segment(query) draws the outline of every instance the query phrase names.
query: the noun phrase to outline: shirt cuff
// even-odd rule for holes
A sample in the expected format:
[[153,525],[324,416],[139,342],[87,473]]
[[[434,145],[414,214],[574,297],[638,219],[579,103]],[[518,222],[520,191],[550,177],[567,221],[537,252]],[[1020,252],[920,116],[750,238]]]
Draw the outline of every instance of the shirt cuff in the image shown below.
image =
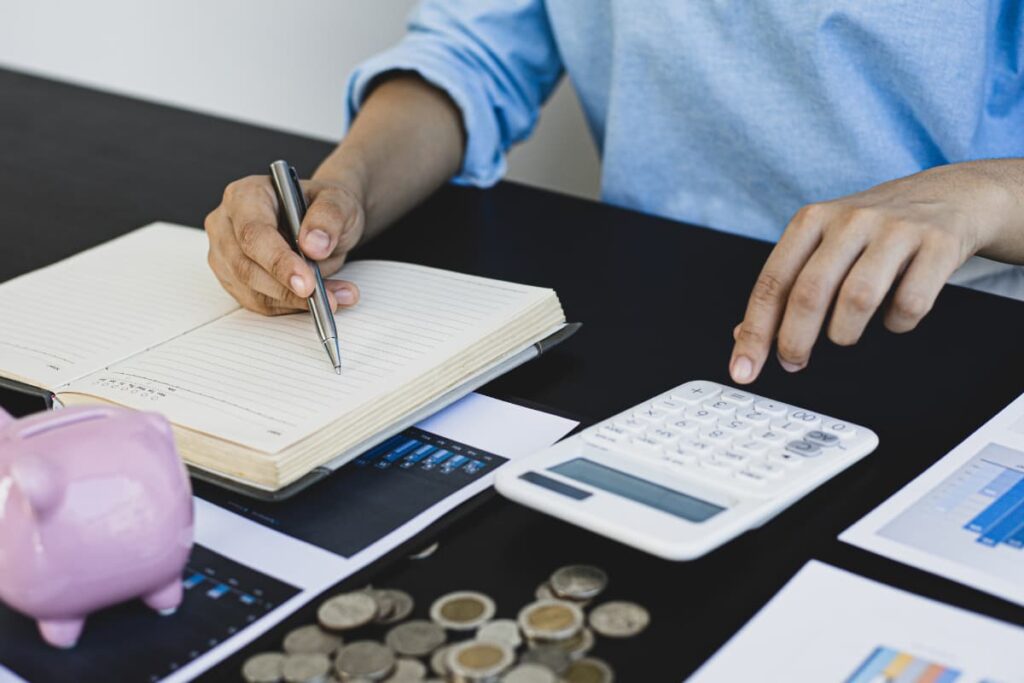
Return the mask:
[[445,48],[430,44],[415,44],[415,40],[408,38],[397,46],[373,57],[356,68],[348,80],[345,126],[346,133],[366,97],[368,88],[383,74],[394,71],[407,71],[416,73],[427,82],[447,93],[460,112],[466,137],[466,147],[462,166],[458,174],[451,180],[454,184],[489,187],[502,178],[506,170],[506,159],[497,122],[486,91],[480,83],[480,77],[467,65],[460,63],[459,56],[446,52]]

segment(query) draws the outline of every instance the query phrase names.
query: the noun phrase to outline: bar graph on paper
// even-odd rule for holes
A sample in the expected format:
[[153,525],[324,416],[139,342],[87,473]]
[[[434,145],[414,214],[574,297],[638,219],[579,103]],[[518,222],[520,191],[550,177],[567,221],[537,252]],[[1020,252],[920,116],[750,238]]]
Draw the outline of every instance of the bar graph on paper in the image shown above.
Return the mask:
[[984,571],[1014,584],[1024,582],[1024,451],[990,442],[935,488],[879,530],[880,535],[940,557]]
[[879,646],[864,660],[851,676],[846,679],[846,683],[955,683],[961,679],[961,672],[954,668],[889,647]]

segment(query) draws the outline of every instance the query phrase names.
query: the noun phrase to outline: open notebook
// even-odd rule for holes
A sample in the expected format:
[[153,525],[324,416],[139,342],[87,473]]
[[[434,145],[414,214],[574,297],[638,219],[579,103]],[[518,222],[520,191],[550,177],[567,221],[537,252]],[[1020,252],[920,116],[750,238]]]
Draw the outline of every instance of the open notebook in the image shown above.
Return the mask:
[[193,467],[265,492],[282,491],[328,463],[336,466],[499,373],[537,354],[542,339],[557,339],[566,326],[561,306],[553,290],[390,261],[358,261],[347,264],[340,275],[360,285],[361,303],[336,315],[343,356],[342,376],[333,374],[307,313],[267,318],[242,309],[224,292],[206,265],[206,236],[196,229],[156,223],[0,286],[0,378],[52,392],[63,405],[106,402],[163,413],[173,423],[182,457]]

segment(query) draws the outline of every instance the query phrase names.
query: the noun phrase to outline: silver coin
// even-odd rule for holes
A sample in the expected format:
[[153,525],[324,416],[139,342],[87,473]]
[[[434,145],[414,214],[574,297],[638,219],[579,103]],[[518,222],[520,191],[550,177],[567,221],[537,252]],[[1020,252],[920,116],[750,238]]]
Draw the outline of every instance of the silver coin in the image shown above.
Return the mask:
[[439,542],[435,542],[421,550],[413,554],[409,555],[409,559],[418,560],[425,559],[433,555],[439,549]]
[[427,668],[423,663],[415,659],[405,658],[401,658],[397,660],[395,668],[391,675],[385,681],[385,683],[413,683],[423,681],[427,673]]
[[242,675],[246,683],[278,683],[282,677],[282,667],[285,655],[277,652],[267,652],[252,656],[244,662],[242,669]]
[[562,600],[539,600],[524,607],[518,614],[517,622],[523,634],[529,639],[550,641],[567,639],[573,637],[583,628],[585,620],[582,610],[574,603]]
[[559,680],[556,674],[550,669],[539,664],[528,663],[524,664],[520,664],[506,673],[501,679],[501,683],[558,683]]
[[545,645],[528,649],[520,658],[520,664],[536,664],[545,667],[560,676],[567,671],[571,663],[571,659],[565,651],[557,647],[549,645]]
[[585,658],[576,661],[571,664],[568,670],[563,676],[564,683],[614,683],[614,674],[611,668],[603,661],[592,658]]
[[537,600],[546,600],[557,599],[557,597],[547,582],[544,582],[537,587],[534,594]]
[[651,620],[648,611],[641,606],[631,602],[619,601],[614,601],[602,604],[591,611],[589,617],[589,623],[595,632],[603,636],[615,638],[622,638],[635,636],[645,629]]
[[496,611],[495,603],[491,598],[479,592],[467,591],[458,591],[438,598],[431,606],[430,615],[432,620],[445,628],[458,631],[473,630],[492,619]]
[[285,657],[282,666],[282,673],[285,683],[324,683],[328,680],[331,668],[331,662],[327,655],[320,653],[313,654],[290,654]]
[[481,626],[477,629],[476,636],[477,640],[498,642],[509,646],[514,650],[518,648],[522,643],[522,639],[518,625],[515,620],[507,619],[498,619],[487,623]]
[[511,648],[501,643],[472,640],[458,643],[452,647],[447,656],[447,664],[452,678],[457,681],[485,681],[493,679],[511,666],[515,660],[515,654]]
[[585,601],[593,598],[604,590],[608,582],[608,575],[599,568],[588,565],[569,565],[556,570],[549,579],[550,586],[556,595],[562,598],[577,601]]
[[335,661],[335,670],[339,678],[345,681],[363,678],[376,681],[386,678],[395,669],[396,661],[394,653],[387,647],[375,641],[364,640],[354,642],[345,646],[339,651]]
[[283,649],[288,654],[321,654],[330,655],[342,645],[342,637],[326,631],[318,625],[313,624],[294,629],[287,634],[283,642]]
[[385,641],[390,648],[400,655],[419,657],[427,655],[445,642],[446,636],[444,629],[437,624],[424,620],[412,620],[396,626],[387,633]]
[[532,646],[546,645],[552,645],[563,650],[574,660],[581,658],[593,648],[595,643],[595,638],[591,629],[587,628],[583,628],[574,636],[564,640],[552,642],[550,641],[530,642]]
[[377,616],[378,606],[374,598],[367,592],[361,591],[337,595],[329,599],[319,607],[317,614],[320,625],[327,629],[334,631],[350,630],[364,625],[371,622]]
[[375,622],[382,624],[392,624],[405,620],[412,612],[415,604],[412,596],[403,591],[390,589],[368,591],[378,603],[379,609]]
[[445,678],[450,674],[447,664],[447,656],[452,647],[451,645],[445,645],[437,649],[432,653],[430,661],[430,667],[432,672],[440,677]]

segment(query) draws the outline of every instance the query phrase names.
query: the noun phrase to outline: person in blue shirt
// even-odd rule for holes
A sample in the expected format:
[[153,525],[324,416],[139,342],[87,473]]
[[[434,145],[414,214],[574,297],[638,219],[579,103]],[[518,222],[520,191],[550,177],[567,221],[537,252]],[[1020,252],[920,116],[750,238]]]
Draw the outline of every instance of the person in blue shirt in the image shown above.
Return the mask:
[[[730,372],[737,383],[754,381],[775,345],[778,361],[790,372],[805,367],[821,328],[836,344],[854,344],[889,294],[883,321],[895,333],[914,329],[950,277],[1024,287],[1021,270],[982,262],[957,271],[975,254],[1008,263],[1024,264],[1024,158],[1024,111],[1024,9],[1014,0],[920,2],[908,0],[423,0],[410,18],[408,34],[398,45],[357,67],[348,84],[348,133],[305,185],[311,201],[299,245],[329,273],[338,270],[347,253],[447,181],[486,187],[503,177],[507,149],[530,135],[541,107],[564,74],[573,84],[602,157],[602,198],[609,202],[777,243],[754,285],[743,320],[736,326]],[[228,185],[221,205],[207,217],[211,266],[225,288],[247,307],[270,315],[304,308],[313,274],[277,233],[275,201],[267,177],[249,177]],[[332,282],[332,305],[356,304],[359,292],[352,283]]]

